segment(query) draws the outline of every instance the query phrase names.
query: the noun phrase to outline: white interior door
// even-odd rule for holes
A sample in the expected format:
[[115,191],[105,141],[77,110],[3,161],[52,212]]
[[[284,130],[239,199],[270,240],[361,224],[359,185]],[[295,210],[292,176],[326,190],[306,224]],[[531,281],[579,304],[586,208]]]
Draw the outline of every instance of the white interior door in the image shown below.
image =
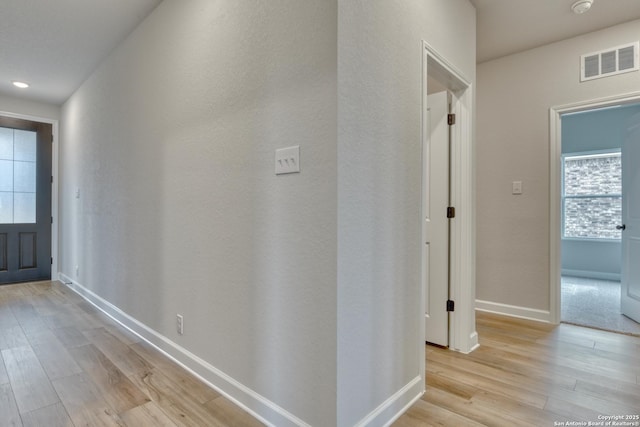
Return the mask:
[[427,133],[426,144],[424,148],[425,180],[425,230],[427,266],[425,301],[425,341],[442,346],[449,346],[449,316],[445,306],[449,296],[449,226],[446,212],[449,202],[449,127],[447,121],[448,109],[448,96],[446,91],[427,96]]
[[621,307],[622,313],[640,323],[640,114],[632,118],[622,149],[622,220],[624,228],[622,234],[622,272]]

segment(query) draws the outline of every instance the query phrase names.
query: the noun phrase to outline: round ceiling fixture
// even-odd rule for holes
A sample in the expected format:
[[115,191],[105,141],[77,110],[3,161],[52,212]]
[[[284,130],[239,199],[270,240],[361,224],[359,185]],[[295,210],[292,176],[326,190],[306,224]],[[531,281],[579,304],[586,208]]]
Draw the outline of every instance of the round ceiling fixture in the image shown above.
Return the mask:
[[20,81],[12,81],[13,85],[19,88],[24,89],[29,87],[30,85],[27,83]]
[[571,10],[576,14],[582,14],[589,10],[590,9],[592,5],[594,0],[578,0],[571,6]]

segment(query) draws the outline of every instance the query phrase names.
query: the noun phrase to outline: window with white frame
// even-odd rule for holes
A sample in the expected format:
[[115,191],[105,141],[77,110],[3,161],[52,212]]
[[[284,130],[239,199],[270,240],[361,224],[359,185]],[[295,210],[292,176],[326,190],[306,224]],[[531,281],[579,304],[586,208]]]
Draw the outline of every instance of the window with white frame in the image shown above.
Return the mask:
[[622,175],[621,154],[619,150],[605,152],[572,154],[563,156],[563,189],[562,193],[563,219],[563,237],[577,239],[607,239],[620,240],[622,231],[616,229],[616,225],[621,224],[622,204]]

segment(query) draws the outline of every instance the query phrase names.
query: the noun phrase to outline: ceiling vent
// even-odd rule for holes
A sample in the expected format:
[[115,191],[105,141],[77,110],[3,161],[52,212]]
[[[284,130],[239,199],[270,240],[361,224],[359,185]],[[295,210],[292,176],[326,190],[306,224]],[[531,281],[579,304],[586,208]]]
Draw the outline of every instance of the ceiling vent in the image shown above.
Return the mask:
[[583,55],[581,57],[581,81],[585,81],[639,70],[639,42],[633,43]]

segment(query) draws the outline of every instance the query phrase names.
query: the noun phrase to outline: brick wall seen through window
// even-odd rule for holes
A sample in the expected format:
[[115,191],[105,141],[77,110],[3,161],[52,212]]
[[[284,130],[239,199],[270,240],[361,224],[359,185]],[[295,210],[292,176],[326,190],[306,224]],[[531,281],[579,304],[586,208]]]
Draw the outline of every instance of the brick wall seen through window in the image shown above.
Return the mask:
[[616,229],[616,225],[621,224],[622,202],[621,192],[622,188],[621,175],[622,170],[620,152],[615,152],[580,155],[568,155],[563,158],[563,237],[568,238],[609,239],[621,239],[621,232]]

